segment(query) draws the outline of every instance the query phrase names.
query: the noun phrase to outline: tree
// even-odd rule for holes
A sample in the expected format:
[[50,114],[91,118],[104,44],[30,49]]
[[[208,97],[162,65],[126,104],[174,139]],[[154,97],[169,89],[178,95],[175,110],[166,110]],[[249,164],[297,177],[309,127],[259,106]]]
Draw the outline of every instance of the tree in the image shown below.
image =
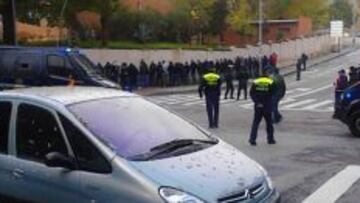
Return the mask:
[[285,16],[289,18],[297,18],[301,16],[305,16],[311,18],[313,22],[315,28],[320,28],[326,26],[328,26],[329,22],[329,15],[330,7],[329,2],[322,0],[292,0],[285,10]]
[[230,5],[230,12],[228,16],[227,20],[231,27],[237,31],[241,34],[245,35],[252,34],[253,31],[250,23],[254,18],[253,12],[249,3],[248,0],[233,0],[231,4]]
[[66,10],[66,16],[67,16],[66,20],[67,24],[76,29],[77,24],[74,20],[77,13],[84,10],[93,11],[99,14],[100,15],[101,29],[101,38],[103,46],[107,45],[108,35],[108,29],[110,25],[108,24],[110,19],[112,15],[116,12],[119,5],[119,0],[77,0],[75,1],[70,1],[68,6]]
[[332,19],[337,20],[343,20],[344,22],[345,27],[351,28],[350,27],[352,26],[353,8],[351,4],[346,0],[335,0],[333,4],[330,7],[330,14]]
[[212,34],[216,35],[220,35],[220,41],[223,41],[223,33],[227,28],[227,24],[226,19],[229,13],[227,0],[216,0],[211,7],[211,17],[209,29]]

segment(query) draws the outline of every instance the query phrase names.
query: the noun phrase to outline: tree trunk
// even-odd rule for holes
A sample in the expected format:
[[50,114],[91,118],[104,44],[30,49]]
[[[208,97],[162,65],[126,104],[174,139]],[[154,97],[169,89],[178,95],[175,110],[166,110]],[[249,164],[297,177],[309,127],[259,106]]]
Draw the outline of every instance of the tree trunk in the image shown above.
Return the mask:
[[17,45],[16,32],[16,18],[15,1],[13,0],[6,0],[2,8],[1,7],[1,11],[3,18],[3,40],[4,44],[8,45],[12,45],[16,46]]
[[102,14],[101,19],[101,36],[102,46],[105,47],[107,46],[108,42],[108,33],[107,26],[108,18],[103,16]]

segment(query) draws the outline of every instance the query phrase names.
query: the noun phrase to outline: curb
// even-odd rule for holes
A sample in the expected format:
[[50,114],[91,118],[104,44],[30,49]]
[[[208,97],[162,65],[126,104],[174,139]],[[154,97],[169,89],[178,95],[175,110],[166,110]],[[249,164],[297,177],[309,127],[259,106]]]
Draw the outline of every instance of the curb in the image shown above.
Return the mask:
[[[155,96],[170,95],[182,93],[192,93],[197,92],[197,88],[196,87],[194,88],[182,90],[181,89],[177,90],[172,90],[174,91],[164,89],[161,91],[150,93],[152,92],[146,93],[141,93],[141,91],[134,92],[142,96]],[[332,57],[327,58],[323,60],[321,60],[309,65],[307,68],[309,69],[313,67],[330,61],[348,54],[352,52],[360,49],[359,47],[355,48],[352,48],[348,50],[338,54]],[[289,76],[296,73],[296,70],[294,69],[290,71],[288,71],[282,74],[284,76]],[[295,65],[296,64],[291,64],[293,65],[289,65],[282,68],[284,69],[289,69]],[[235,87],[237,83],[235,83],[234,86],[234,92],[236,89]],[[227,89],[223,85],[222,90]]]

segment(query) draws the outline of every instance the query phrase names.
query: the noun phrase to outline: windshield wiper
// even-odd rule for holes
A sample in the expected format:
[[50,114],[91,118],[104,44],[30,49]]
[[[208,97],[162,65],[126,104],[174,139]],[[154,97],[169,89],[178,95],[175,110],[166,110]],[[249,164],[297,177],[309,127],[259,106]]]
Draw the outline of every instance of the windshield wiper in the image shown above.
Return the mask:
[[213,145],[218,143],[218,141],[214,139],[215,140],[206,140],[186,139],[175,139],[175,140],[156,146],[150,149],[150,152],[143,154],[137,155],[130,158],[131,160],[138,161],[150,160],[163,155],[168,154],[183,148],[191,146],[195,146],[198,147],[204,145]]

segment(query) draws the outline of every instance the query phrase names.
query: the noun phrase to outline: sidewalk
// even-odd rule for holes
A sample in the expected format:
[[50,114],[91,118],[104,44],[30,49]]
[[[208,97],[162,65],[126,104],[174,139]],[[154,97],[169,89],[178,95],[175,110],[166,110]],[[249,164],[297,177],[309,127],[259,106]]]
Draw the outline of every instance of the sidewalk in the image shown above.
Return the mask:
[[[189,86],[167,87],[151,87],[137,90],[135,93],[144,96],[165,95],[173,94],[186,93],[196,92],[198,87],[197,85],[187,85]],[[307,69],[332,60],[345,55],[358,49],[359,48],[349,47],[348,48],[344,48],[340,53],[332,53],[322,56],[311,59],[308,62]],[[279,68],[282,75],[287,76],[295,73],[296,71],[295,64],[284,66],[283,66]],[[236,85],[235,81],[233,85]]]

